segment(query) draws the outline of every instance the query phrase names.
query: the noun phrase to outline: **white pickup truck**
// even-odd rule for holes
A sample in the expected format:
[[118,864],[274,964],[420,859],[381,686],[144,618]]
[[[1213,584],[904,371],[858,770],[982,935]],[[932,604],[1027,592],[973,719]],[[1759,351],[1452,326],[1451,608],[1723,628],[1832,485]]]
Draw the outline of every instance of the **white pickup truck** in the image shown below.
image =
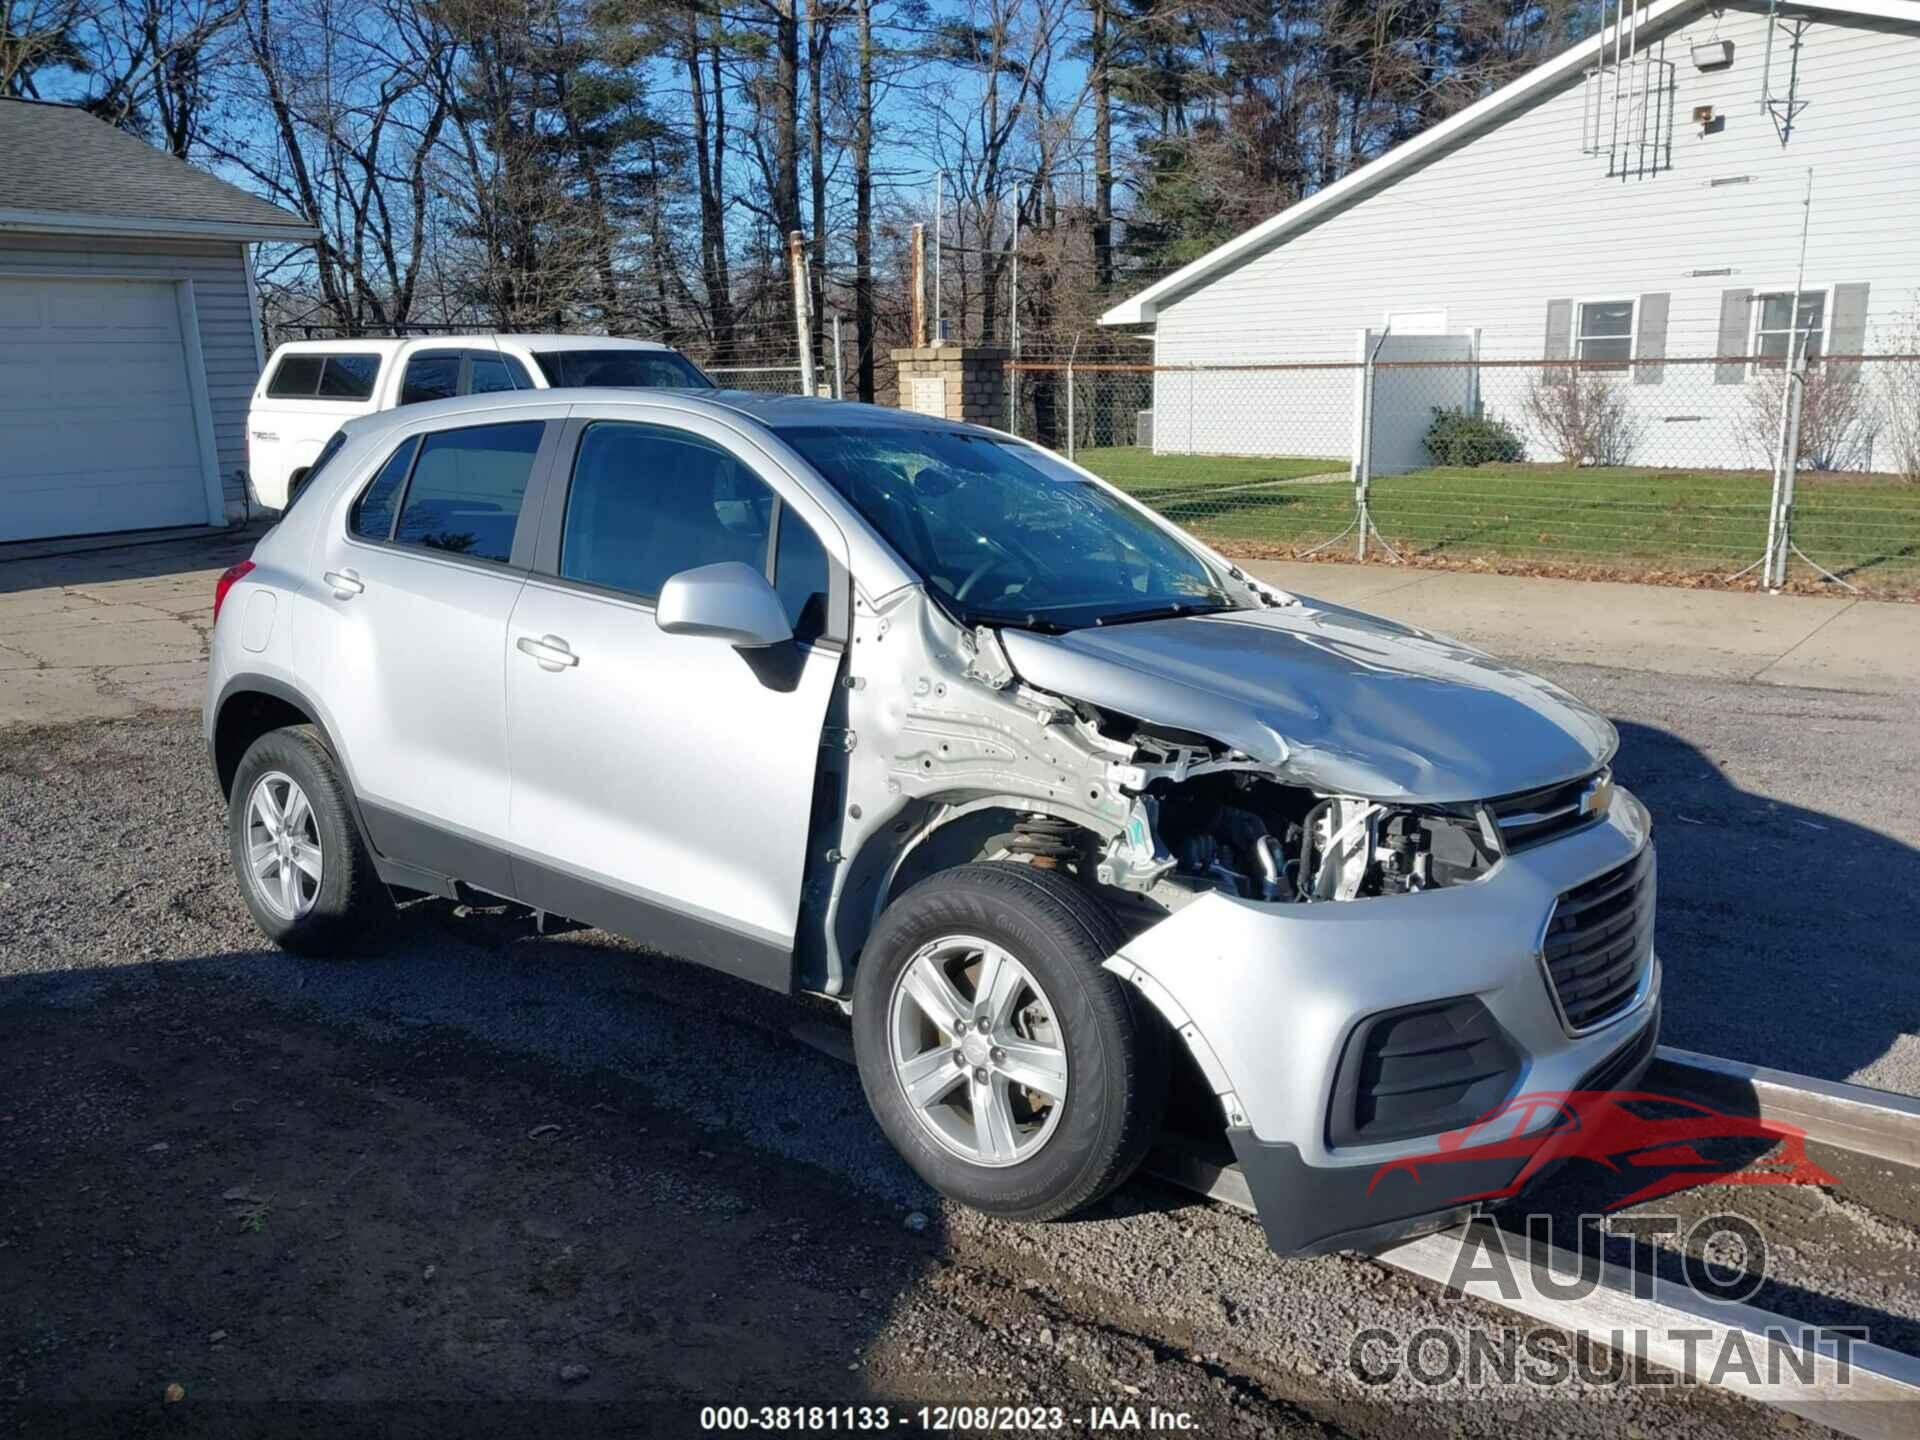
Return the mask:
[[655,342],[588,336],[520,334],[413,337],[372,337],[288,342],[275,350],[253,393],[248,418],[248,478],[255,503],[268,510],[282,510],[328,441],[347,419],[410,404],[478,393],[583,386],[615,388],[714,388],[714,383],[681,353]]

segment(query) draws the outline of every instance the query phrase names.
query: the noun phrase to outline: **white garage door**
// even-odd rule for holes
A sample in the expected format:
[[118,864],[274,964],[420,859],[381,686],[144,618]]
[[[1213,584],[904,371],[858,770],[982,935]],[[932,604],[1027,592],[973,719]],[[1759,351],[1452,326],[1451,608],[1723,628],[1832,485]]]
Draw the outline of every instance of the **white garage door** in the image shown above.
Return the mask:
[[175,288],[169,283],[0,277],[0,541],[208,523],[209,506]]

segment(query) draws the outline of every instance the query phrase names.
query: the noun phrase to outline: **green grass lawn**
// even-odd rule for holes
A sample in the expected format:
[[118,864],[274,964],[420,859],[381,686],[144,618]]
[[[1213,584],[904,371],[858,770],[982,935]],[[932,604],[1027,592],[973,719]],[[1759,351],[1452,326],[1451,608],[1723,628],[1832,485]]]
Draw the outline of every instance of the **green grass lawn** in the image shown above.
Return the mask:
[[[1416,557],[1584,565],[1691,574],[1729,573],[1758,557],[1765,542],[1771,479],[1763,473],[1517,466],[1462,469],[1436,468],[1376,479],[1371,496],[1376,524],[1394,547]],[[1286,551],[1301,550],[1340,531],[1352,518],[1352,489],[1344,484],[1286,483],[1346,468],[1327,459],[1154,456],[1141,449],[1082,450],[1076,459],[1176,522],[1213,542]],[[1805,552],[1862,588],[1909,591],[1920,585],[1920,487],[1881,477],[1816,475],[1800,477],[1793,537]]]

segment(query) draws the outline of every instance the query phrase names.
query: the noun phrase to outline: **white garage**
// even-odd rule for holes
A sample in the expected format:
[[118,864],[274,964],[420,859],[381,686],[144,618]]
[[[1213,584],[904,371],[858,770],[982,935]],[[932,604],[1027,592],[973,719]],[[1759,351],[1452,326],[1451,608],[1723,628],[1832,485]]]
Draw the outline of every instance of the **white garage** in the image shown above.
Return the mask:
[[0,264],[0,542],[230,524],[250,513],[244,478],[246,409],[263,360],[250,277],[251,242],[304,242],[313,232],[294,217],[72,107],[0,99]]

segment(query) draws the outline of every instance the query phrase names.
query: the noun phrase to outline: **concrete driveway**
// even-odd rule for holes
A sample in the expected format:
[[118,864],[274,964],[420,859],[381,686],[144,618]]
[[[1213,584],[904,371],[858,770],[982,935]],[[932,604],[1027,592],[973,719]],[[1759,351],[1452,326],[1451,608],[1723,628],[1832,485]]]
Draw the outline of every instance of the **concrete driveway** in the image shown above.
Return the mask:
[[253,527],[170,541],[96,548],[8,547],[0,550],[0,728],[129,716],[146,710],[191,708],[201,701],[215,581],[222,570],[248,556],[263,530]]
[[[1420,570],[1388,565],[1251,563],[1249,569],[1283,586],[1450,634],[1521,664],[1584,663],[1658,674],[1883,694],[1920,694],[1920,606],[1847,597],[1786,596]],[[176,540],[46,553],[47,548],[0,547],[0,729],[196,707],[201,701],[214,584],[220,571],[249,555],[262,526]]]

